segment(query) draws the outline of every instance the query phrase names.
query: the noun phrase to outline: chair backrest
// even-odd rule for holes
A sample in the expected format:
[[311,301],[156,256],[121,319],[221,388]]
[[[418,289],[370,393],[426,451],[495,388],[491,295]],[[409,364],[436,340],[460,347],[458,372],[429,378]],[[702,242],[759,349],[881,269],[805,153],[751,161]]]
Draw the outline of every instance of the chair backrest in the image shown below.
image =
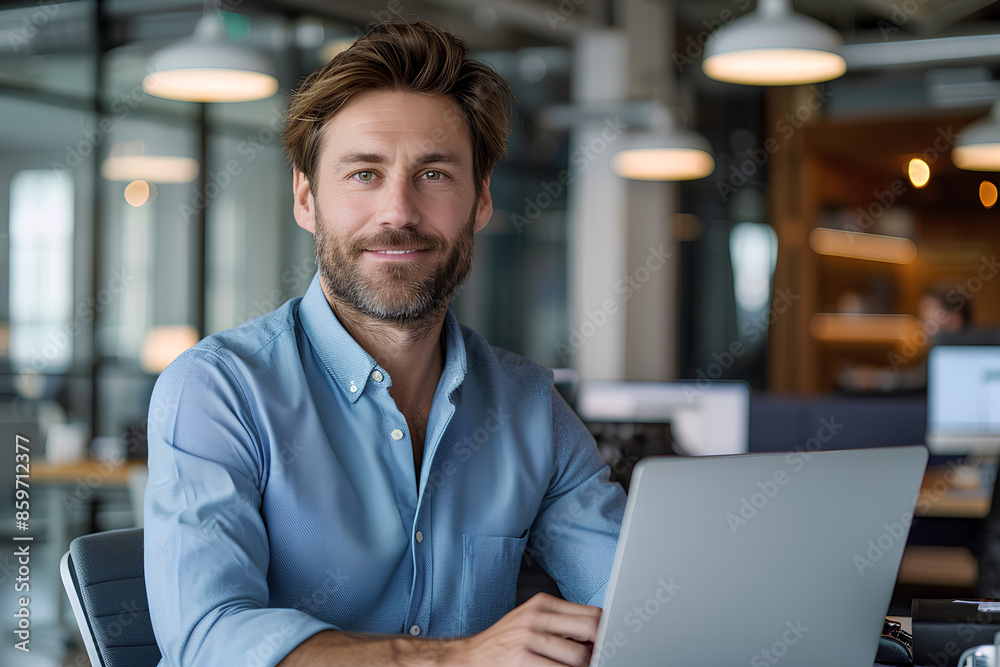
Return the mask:
[[61,576],[92,664],[96,667],[156,667],[161,657],[150,622],[143,570],[143,529],[124,529],[86,535],[73,540],[60,565]]

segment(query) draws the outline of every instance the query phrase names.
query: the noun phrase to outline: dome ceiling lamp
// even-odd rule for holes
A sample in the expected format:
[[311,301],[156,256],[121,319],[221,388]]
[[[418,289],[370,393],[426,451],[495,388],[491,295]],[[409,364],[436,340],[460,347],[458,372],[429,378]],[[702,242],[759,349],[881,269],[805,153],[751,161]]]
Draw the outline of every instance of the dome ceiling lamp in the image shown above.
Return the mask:
[[715,164],[710,144],[702,135],[680,127],[675,120],[675,112],[665,106],[654,104],[649,111],[645,130],[623,140],[623,149],[613,155],[611,165],[613,172],[620,177],[632,180],[661,181],[683,181],[703,178],[714,172]]
[[1000,100],[994,103],[990,114],[966,126],[959,132],[952,150],[952,161],[958,168],[974,171],[1000,171]]
[[795,85],[822,82],[842,76],[846,71],[846,62],[839,52],[842,42],[840,35],[826,24],[793,10],[789,0],[759,0],[757,9],[714,32],[706,44],[703,70],[708,77],[724,82],[763,86]]
[[149,62],[149,73],[142,79],[142,87],[145,92],[161,98],[192,102],[242,102],[268,98],[278,91],[278,82],[272,59],[262,52],[229,39],[221,14],[206,12],[199,21],[193,34],[155,52]]

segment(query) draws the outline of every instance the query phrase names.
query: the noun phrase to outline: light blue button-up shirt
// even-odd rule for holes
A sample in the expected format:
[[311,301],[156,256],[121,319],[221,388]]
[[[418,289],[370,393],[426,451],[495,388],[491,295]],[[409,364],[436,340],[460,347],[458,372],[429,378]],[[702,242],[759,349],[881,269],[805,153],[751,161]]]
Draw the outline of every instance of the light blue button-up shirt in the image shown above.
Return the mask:
[[338,323],[315,277],[305,296],[236,328],[209,337],[177,359],[157,380],[149,412],[149,480],[145,497],[145,572],[151,617],[165,666],[275,666],[293,648],[322,629],[450,638],[480,632],[514,607],[518,570],[525,547],[542,564],[568,600],[602,606],[624,507],[624,495],[601,460],[590,434],[553,388],[549,370],[492,346],[448,312],[444,329],[445,363],[427,424],[420,480],[416,479],[408,424],[388,391],[393,379]]

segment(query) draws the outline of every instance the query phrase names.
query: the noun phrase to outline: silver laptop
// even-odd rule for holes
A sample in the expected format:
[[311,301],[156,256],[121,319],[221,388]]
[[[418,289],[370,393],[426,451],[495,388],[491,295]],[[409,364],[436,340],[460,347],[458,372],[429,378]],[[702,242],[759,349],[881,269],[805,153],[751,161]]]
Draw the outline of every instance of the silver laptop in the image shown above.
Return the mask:
[[640,461],[634,472],[610,582],[590,667],[700,666],[867,667],[872,666],[927,462],[927,450],[921,446],[703,457],[651,457]]

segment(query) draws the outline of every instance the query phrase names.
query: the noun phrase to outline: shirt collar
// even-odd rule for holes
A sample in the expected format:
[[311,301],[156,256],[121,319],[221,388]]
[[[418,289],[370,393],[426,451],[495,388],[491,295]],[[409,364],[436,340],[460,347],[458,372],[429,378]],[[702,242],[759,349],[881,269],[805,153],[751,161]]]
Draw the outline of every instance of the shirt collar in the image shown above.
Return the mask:
[[[350,335],[336,317],[323,292],[317,272],[299,305],[299,318],[303,331],[310,342],[318,360],[330,376],[334,384],[350,402],[355,403],[364,392],[369,382],[376,382],[372,377],[376,370],[384,378],[377,384],[392,385],[388,374]],[[467,361],[463,331],[450,307],[446,314],[444,326],[445,354],[445,364],[439,387],[450,395],[463,382],[467,369]]]
[[446,396],[450,396],[462,384],[467,372],[467,359],[464,334],[457,318],[449,306],[446,315],[444,325],[445,355],[445,364],[439,384],[439,390],[444,390]]

